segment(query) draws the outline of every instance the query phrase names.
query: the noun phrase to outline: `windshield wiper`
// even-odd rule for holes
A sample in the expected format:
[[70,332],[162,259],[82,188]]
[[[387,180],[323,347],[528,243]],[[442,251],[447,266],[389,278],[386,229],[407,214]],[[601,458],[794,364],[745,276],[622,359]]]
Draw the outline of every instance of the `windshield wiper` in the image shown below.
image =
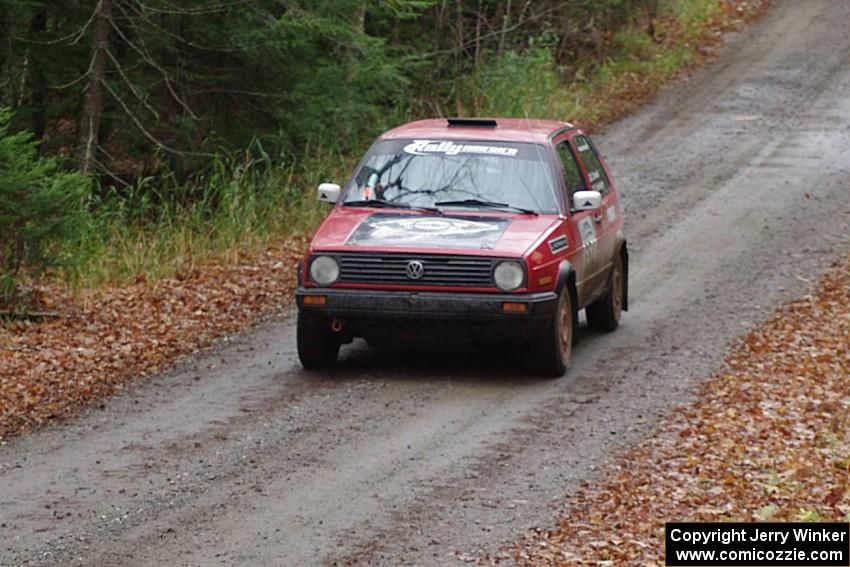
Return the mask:
[[405,203],[395,202],[382,199],[365,199],[361,200],[344,201],[343,206],[364,207],[389,208],[397,208],[427,211],[442,214],[442,211],[434,207],[416,206]]
[[474,207],[512,209],[527,214],[538,215],[538,212],[509,204],[475,199],[464,199],[466,200],[443,201],[435,203],[436,206],[451,206]]

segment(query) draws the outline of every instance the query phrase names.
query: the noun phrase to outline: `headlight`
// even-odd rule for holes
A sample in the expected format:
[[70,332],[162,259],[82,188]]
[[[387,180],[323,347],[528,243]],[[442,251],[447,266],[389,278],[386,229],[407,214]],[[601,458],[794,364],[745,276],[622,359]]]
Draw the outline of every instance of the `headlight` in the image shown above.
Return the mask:
[[494,270],[494,280],[497,286],[504,291],[514,291],[523,285],[525,275],[523,267],[520,263],[513,261],[501,261]]
[[310,275],[312,281],[320,285],[329,285],[333,283],[338,279],[340,271],[338,262],[333,257],[327,256],[318,256],[311,261],[310,268]]

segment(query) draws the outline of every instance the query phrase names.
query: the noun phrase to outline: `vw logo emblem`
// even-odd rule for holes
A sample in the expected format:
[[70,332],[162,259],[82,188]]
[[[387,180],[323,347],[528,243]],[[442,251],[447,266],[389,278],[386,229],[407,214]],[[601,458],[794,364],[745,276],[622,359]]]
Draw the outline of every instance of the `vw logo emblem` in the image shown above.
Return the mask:
[[412,280],[418,280],[422,278],[425,270],[422,262],[417,260],[413,260],[408,262],[405,268],[405,272],[408,278]]

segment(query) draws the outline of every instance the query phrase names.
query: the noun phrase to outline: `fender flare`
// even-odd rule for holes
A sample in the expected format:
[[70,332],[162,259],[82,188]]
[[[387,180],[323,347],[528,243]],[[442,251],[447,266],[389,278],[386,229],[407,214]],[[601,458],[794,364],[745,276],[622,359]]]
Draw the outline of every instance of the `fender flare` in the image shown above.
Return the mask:
[[[567,260],[563,260],[559,266],[559,270],[555,288],[555,292],[560,294],[565,287],[570,295],[572,307],[573,329],[578,330],[578,315],[579,309],[577,292],[575,271],[571,263]],[[576,344],[578,337],[578,333],[573,333],[573,344]]]
[[563,260],[559,265],[555,289],[556,293],[560,293],[560,290],[572,279],[573,288],[575,285],[575,271],[571,263],[567,260]]
[[629,255],[628,251],[627,240],[621,228],[617,233],[615,247],[615,254],[619,254],[622,262],[623,274],[623,286],[622,309],[624,311],[628,311],[628,307],[629,267]]

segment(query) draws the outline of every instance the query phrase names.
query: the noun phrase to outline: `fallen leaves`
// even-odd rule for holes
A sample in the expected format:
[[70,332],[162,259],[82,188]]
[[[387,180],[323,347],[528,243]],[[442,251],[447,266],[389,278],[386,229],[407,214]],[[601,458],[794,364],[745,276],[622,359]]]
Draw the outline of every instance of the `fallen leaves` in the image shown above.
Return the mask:
[[664,521],[850,521],[850,257],[824,274],[817,292],[781,308],[772,319],[744,337],[727,358],[727,371],[706,383],[697,401],[662,420],[656,434],[619,459],[600,483],[585,486],[566,503],[569,509],[558,528],[532,533],[508,552],[519,565],[663,565]]
[[11,322],[0,328],[0,438],[20,432],[53,418],[69,414],[76,408],[114,393],[136,379],[160,371],[180,357],[207,345],[213,339],[246,327],[263,315],[273,313],[292,300],[295,283],[295,265],[307,242],[302,238],[296,238],[273,247],[232,267],[210,265],[172,278],[149,283],[142,279],[126,287],[107,289],[89,296],[75,297],[58,289],[42,294],[43,309],[57,312],[58,317],[26,322]]

